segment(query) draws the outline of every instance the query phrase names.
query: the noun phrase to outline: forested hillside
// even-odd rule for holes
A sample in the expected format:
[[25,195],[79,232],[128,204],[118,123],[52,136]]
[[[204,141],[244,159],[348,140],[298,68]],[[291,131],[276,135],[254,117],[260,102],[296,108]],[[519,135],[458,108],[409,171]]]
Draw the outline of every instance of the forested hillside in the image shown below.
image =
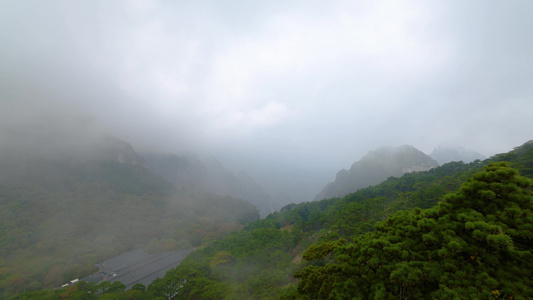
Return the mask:
[[246,299],[533,299],[533,228],[531,206],[533,171],[533,0],[416,1],[170,1],[166,0],[72,1],[0,0],[0,296],[0,300],[53,299]]
[[187,249],[199,246],[203,243],[222,237],[227,232],[241,228],[243,224],[258,219],[258,212],[252,205],[241,199],[204,194],[193,196],[176,193],[170,185],[141,165],[111,160],[59,160],[34,157],[16,161],[2,160],[0,168],[0,267],[1,272],[0,293],[2,297],[25,291],[57,286],[75,278],[82,277],[96,271],[95,263],[135,248],[142,248],[148,252],[176,249]]
[[382,182],[391,176],[399,177],[407,173],[418,171],[426,171],[439,165],[438,163],[430,157],[412,146],[406,145],[398,147],[384,147],[371,151],[357,162],[353,163],[349,170],[342,169],[338,172],[334,181],[328,184],[315,196],[314,200],[320,200],[335,197],[342,197],[359,189],[378,184]]
[[148,286],[127,292],[120,289],[112,296],[102,292],[97,296],[98,286],[83,284],[69,289],[25,294],[26,298],[47,296],[54,300],[66,295],[89,295],[94,298],[143,299],[167,298],[186,299],[315,299],[356,296],[363,299],[376,297],[382,299],[405,297],[417,298],[430,294],[437,298],[496,298],[501,297],[518,299],[530,297],[532,277],[531,255],[533,224],[532,213],[531,179],[517,175],[533,176],[533,143],[529,142],[508,153],[495,156],[487,160],[468,163],[454,162],[423,172],[408,173],[400,178],[391,177],[379,185],[360,190],[344,197],[290,205],[264,219],[251,223],[239,231],[205,245],[185,259],[182,264]]
[[[533,143],[529,142],[509,153],[496,156],[483,162],[478,161],[467,164],[459,162],[450,163],[425,172],[410,173],[398,178],[391,178],[377,186],[361,190],[345,197],[287,206],[279,213],[271,214],[265,219],[252,223],[239,232],[233,234],[189,256],[182,264],[148,289],[154,295],[166,288],[167,293],[177,293],[178,299],[197,298],[215,299],[219,298],[240,299],[246,298],[265,299],[276,299],[284,295],[289,298],[319,299],[341,294],[331,293],[338,287],[334,284],[326,287],[320,295],[321,287],[315,282],[322,282],[326,285],[341,277],[333,271],[343,272],[331,254],[323,260],[316,260],[344,244],[357,243],[366,232],[375,232],[384,226],[380,221],[395,222],[395,212],[401,210],[406,212],[398,216],[420,215],[420,208],[432,208],[440,201],[458,196],[444,196],[457,191],[461,185],[475,174],[482,171],[484,166],[491,162],[506,160],[523,174],[531,177],[533,164]],[[502,165],[511,181],[518,180],[518,195],[526,197],[519,209],[531,209],[530,187],[525,179],[517,179],[515,172]],[[514,211],[517,222],[523,222],[522,233],[527,235],[527,228],[533,228],[531,213]],[[524,291],[523,287],[499,293],[517,297]],[[514,274],[530,280],[532,275],[530,267]],[[398,297],[398,290],[386,289],[381,295]],[[502,239],[504,244],[511,243],[504,235],[509,231],[504,231],[496,239]],[[405,251],[415,251],[418,244],[414,242],[401,247],[414,247]],[[486,175],[479,173],[470,182]],[[293,275],[301,278],[297,290],[295,286],[298,281]],[[532,255],[526,251],[514,255]],[[514,235],[511,239],[521,239],[520,235]],[[512,194],[501,196],[514,199]],[[488,281],[496,280],[493,273]],[[489,168],[488,172],[495,168],[499,172],[498,166]],[[341,276],[350,277],[351,272]],[[351,295],[348,290],[343,296]],[[500,202],[497,209],[503,209]],[[479,258],[483,254],[479,248]],[[369,294],[361,294],[363,299]],[[484,222],[482,217],[477,222]],[[526,240],[532,237],[523,236]],[[482,247],[481,243],[474,247]]]
[[313,263],[294,275],[300,279],[297,290],[287,297],[294,299],[358,298],[365,299],[420,299],[424,298],[441,299],[528,299],[533,297],[533,251],[533,203],[532,180],[521,176],[505,162],[489,164],[483,171],[475,174],[462,185],[459,192],[447,195],[435,208],[401,211],[374,226],[374,230],[350,242],[341,239],[310,247],[304,254],[305,259]]

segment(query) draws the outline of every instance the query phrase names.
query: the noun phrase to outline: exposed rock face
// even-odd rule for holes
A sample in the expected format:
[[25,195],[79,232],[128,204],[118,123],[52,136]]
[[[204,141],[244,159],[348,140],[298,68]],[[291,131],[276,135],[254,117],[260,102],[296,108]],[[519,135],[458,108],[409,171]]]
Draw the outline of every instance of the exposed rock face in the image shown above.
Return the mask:
[[378,184],[385,180],[391,176],[399,177],[406,173],[421,171],[425,171],[438,166],[438,163],[430,157],[412,146],[405,145],[398,147],[383,147],[370,152],[360,160],[354,163],[349,170],[340,170],[337,174],[334,182],[328,184],[315,196],[314,200],[318,200],[335,197],[341,197],[354,192],[359,189]]
[[95,147],[96,149],[91,156],[91,158],[100,160],[104,160],[117,161],[121,163],[135,164],[144,166],[144,158],[136,153],[133,147],[129,144],[117,138],[111,137],[107,137],[102,140],[102,142]]
[[226,168],[217,160],[213,158],[202,161],[195,156],[178,156],[174,154],[144,154],[146,167],[155,173],[161,176],[171,183],[181,192],[195,194],[211,193],[215,195],[236,197],[246,200],[256,206],[262,217],[274,211],[272,203],[272,199],[254,179],[244,172],[240,172],[236,174]]
[[449,162],[456,161],[462,161],[465,163],[469,163],[479,159],[479,160],[483,160],[487,157],[479,153],[465,148],[459,147],[453,147],[439,146],[433,150],[433,151],[430,155],[433,159],[437,161],[441,165]]

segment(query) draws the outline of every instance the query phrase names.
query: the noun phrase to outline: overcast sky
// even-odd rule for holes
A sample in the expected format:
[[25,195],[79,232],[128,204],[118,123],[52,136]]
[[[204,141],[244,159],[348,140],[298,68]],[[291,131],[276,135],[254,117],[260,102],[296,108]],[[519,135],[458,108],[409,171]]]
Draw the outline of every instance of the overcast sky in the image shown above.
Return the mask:
[[197,152],[215,155],[228,162],[244,159],[245,164],[291,165],[336,170],[348,167],[368,151],[381,146],[410,144],[427,153],[442,144],[464,146],[488,156],[508,151],[533,137],[533,1],[153,1],[66,1],[1,1],[0,6],[0,103],[5,126],[17,126],[43,112],[87,115],[138,149],[154,148],[167,152]]

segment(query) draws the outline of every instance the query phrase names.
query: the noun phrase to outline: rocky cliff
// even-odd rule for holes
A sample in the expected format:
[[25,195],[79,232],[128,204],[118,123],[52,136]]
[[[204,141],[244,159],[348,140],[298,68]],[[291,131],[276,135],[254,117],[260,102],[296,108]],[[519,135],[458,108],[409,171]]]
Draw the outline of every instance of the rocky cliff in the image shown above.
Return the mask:
[[383,147],[370,152],[360,160],[352,164],[349,170],[344,169],[339,171],[336,176],[335,181],[328,184],[315,196],[314,200],[318,200],[335,197],[341,197],[354,192],[359,189],[378,184],[391,176],[399,177],[406,173],[421,171],[425,171],[438,166],[438,163],[430,157],[412,146],[405,145],[398,147]]

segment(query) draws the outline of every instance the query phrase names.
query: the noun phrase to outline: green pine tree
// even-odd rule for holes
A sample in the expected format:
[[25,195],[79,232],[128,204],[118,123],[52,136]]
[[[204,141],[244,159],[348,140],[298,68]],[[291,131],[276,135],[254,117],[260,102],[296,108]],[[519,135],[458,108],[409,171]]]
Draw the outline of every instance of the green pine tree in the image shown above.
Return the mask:
[[375,226],[375,231],[362,236],[352,243],[337,241],[310,247],[304,258],[315,262],[294,275],[300,279],[297,290],[287,298],[316,299],[338,298],[373,299],[422,299],[426,298],[443,299],[533,299],[533,196],[531,180],[521,176],[505,162],[491,164],[464,183],[459,192],[447,196],[434,208],[399,212]]

